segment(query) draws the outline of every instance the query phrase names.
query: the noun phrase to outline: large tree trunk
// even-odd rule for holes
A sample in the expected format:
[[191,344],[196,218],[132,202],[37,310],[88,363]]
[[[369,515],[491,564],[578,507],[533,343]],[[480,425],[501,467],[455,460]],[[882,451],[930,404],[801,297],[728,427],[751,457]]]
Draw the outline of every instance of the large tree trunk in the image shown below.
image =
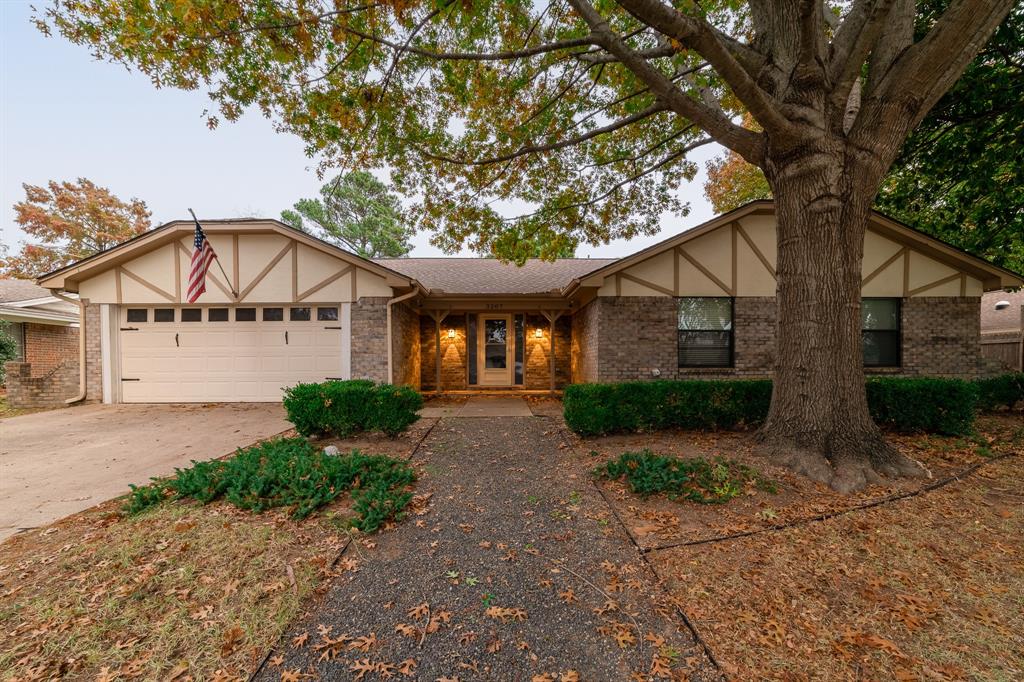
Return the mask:
[[842,141],[825,136],[798,150],[767,161],[766,174],[775,197],[778,228],[778,266],[776,357],[773,394],[768,417],[758,437],[783,464],[843,492],[854,491],[885,476],[921,474],[922,468],[889,446],[872,420],[867,407],[862,359],[860,305],[864,233],[877,186],[872,175],[847,150]]

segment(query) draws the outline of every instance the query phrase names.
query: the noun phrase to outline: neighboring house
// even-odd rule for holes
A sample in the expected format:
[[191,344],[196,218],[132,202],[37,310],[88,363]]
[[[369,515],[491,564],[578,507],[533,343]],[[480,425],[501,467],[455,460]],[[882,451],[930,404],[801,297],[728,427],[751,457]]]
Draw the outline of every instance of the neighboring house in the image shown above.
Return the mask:
[[1006,369],[1024,371],[1024,289],[1012,293],[1004,291],[995,291],[984,294],[981,300],[981,349],[984,356],[993,360]]
[[6,385],[8,401],[12,407],[45,407],[58,405],[77,394],[79,385],[79,309],[77,305],[56,298],[47,290],[28,280],[0,279],[0,319],[8,322],[8,329],[18,343],[19,355],[15,360],[6,364]]
[[[203,226],[226,274],[212,267],[206,292],[197,306],[182,304],[183,286],[187,281],[194,226],[188,220],[169,223],[107,251],[40,278],[43,287],[79,294],[86,305],[86,397],[107,402],[225,401],[277,401],[286,385],[336,378],[364,378],[408,384],[424,390],[557,389],[568,383],[659,378],[770,377],[774,361],[776,235],[772,203],[754,202],[626,258],[531,261],[521,268],[492,259],[420,258],[366,260],[272,220],[207,221]],[[984,291],[1021,285],[1021,277],[876,214],[866,235],[863,274],[865,363],[873,373],[975,377],[987,371],[980,354],[979,301]]]

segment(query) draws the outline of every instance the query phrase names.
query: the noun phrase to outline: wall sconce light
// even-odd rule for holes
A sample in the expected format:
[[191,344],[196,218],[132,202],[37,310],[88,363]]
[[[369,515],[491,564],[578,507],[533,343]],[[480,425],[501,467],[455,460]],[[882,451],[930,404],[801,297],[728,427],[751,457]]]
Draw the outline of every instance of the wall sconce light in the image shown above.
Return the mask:
[[539,339],[543,338],[544,334],[543,329],[539,327],[538,326],[535,330],[535,335],[534,333],[535,338]]
[[447,332],[447,335],[449,339],[454,339],[456,334],[455,329],[453,328],[449,328]]

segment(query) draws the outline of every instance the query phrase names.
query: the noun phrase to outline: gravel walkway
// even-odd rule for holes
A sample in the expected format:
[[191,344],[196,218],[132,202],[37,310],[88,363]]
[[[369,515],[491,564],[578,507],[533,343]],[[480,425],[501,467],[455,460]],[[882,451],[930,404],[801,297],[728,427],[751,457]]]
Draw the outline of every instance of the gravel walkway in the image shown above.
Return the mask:
[[508,417],[487,419],[442,419],[420,447],[415,463],[420,473],[417,494],[432,494],[425,512],[403,521],[396,530],[373,537],[369,547],[353,542],[338,565],[341,572],[314,611],[293,624],[288,635],[256,677],[261,680],[298,679],[297,672],[322,679],[517,680],[711,680],[720,678],[700,646],[696,644],[674,605],[658,586],[615,516],[590,481],[585,462],[569,447],[560,420],[542,417]]

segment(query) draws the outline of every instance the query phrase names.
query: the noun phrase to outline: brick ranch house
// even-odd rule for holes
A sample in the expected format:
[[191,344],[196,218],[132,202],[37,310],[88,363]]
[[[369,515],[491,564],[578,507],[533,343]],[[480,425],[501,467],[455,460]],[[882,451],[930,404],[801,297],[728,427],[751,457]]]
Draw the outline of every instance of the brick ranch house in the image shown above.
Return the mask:
[[28,280],[14,279],[0,279],[0,317],[17,343],[17,357],[5,364],[5,386],[9,403],[15,407],[42,407],[59,404],[77,395],[79,386],[79,317],[77,304],[54,297],[51,292]]
[[[204,222],[204,228],[226,272],[211,268],[207,291],[197,305],[183,305],[183,285],[187,280],[194,225],[186,221],[171,222],[98,255],[39,278],[42,287],[80,295],[85,336],[85,390],[87,399],[114,402],[277,401],[286,385],[337,378],[365,378],[411,385],[425,391],[558,389],[569,383],[663,378],[762,377],[771,374],[774,353],[776,235],[772,203],[754,202],[623,259],[565,259],[554,262],[530,261],[521,268],[491,259],[423,258],[366,260],[272,220],[241,219]],[[877,214],[865,238],[863,275],[865,364],[876,373],[973,377],[990,371],[980,353],[979,302],[983,292],[1020,285],[1023,278]]]

